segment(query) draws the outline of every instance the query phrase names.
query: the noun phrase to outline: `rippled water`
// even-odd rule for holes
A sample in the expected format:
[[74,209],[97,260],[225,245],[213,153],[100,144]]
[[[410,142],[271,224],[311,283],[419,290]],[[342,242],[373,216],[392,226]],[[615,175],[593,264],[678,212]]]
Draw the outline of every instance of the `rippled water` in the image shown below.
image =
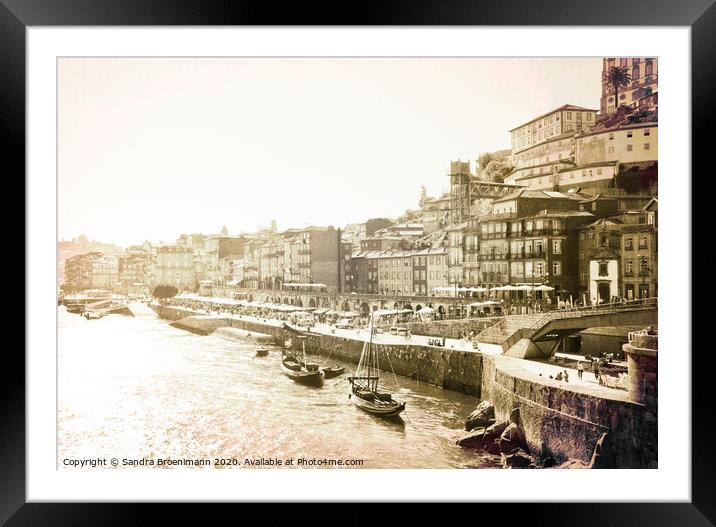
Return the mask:
[[[280,349],[272,347],[268,358],[254,358],[254,345],[217,336],[198,336],[173,327],[153,315],[132,317],[114,315],[89,321],[60,307],[59,312],[59,370],[58,459],[71,458],[236,458],[243,463],[246,458],[279,458],[362,459],[364,468],[440,468],[489,466],[489,460],[453,444],[467,417],[479,400],[400,377],[396,398],[408,402],[403,422],[387,421],[356,409],[348,399],[349,385],[344,376],[326,380],[324,388],[315,389],[296,384],[280,372]],[[391,374],[380,377],[389,391],[396,388]],[[348,372],[356,365],[345,363]]]

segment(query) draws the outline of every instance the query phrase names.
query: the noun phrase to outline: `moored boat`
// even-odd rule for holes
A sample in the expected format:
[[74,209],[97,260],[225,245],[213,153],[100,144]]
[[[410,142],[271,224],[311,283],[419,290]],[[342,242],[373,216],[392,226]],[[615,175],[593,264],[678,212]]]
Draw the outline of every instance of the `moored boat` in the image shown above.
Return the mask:
[[305,341],[303,347],[304,356],[302,360],[288,353],[284,349],[282,352],[281,366],[284,374],[293,380],[302,384],[317,387],[322,386],[325,377],[324,372],[320,369],[318,364],[311,364],[306,362],[305,357]]
[[268,356],[269,352],[269,348],[265,348],[261,347],[263,348],[257,348],[256,351],[255,356],[258,357],[263,357]]
[[365,343],[355,375],[348,378],[351,385],[351,393],[349,397],[352,403],[359,408],[374,415],[386,417],[395,417],[405,410],[406,403],[394,400],[391,393],[379,391],[379,370],[378,353],[372,348],[373,328],[373,316],[371,316],[369,340]]
[[321,367],[321,371],[323,371],[325,379],[328,379],[336,377],[344,373],[345,372],[345,368],[341,366],[335,365],[331,365],[333,366]]

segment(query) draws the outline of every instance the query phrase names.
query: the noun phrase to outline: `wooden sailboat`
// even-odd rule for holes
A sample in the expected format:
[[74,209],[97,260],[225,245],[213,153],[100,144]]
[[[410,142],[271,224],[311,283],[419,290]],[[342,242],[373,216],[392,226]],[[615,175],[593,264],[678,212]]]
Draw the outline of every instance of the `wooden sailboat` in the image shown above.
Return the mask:
[[351,393],[349,397],[354,405],[367,412],[375,415],[387,417],[398,416],[405,408],[405,402],[400,402],[393,399],[391,393],[380,392],[378,384],[379,380],[379,370],[378,353],[372,348],[373,328],[373,316],[371,316],[369,341],[365,343],[355,375],[348,378],[351,384]]
[[284,373],[293,380],[302,384],[319,387],[323,385],[324,377],[324,373],[320,369],[318,364],[310,364],[305,361],[305,339],[303,342],[303,358],[300,359],[289,353],[284,349],[282,352],[281,366]]
[[[345,368],[336,364],[324,365],[319,366],[319,369],[324,372],[324,378],[327,379],[337,377],[345,372]],[[292,326],[284,322],[284,329],[293,334],[296,334],[304,343],[305,348],[305,340],[308,336],[308,333]],[[331,351],[332,353],[333,343],[332,345],[328,357],[329,359]],[[313,335],[313,336],[315,340],[315,335]],[[290,345],[285,347],[291,347]]]

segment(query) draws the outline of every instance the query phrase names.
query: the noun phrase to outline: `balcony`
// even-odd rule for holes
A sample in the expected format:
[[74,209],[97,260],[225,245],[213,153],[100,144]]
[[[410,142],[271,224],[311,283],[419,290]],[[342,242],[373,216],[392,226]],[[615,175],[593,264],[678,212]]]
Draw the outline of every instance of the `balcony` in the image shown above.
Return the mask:
[[542,229],[537,229],[525,230],[523,235],[528,237],[532,236],[555,235],[553,234],[560,235],[560,229],[544,228]]
[[482,239],[499,239],[508,237],[506,232],[500,232],[498,233],[491,233],[483,234],[481,235]]

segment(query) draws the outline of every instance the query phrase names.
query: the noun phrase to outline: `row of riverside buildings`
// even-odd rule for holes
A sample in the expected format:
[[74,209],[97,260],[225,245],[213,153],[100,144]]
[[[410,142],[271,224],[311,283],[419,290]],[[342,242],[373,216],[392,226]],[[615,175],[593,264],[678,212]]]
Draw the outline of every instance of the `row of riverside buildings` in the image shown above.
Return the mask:
[[[95,252],[75,255],[64,262],[64,280],[75,288],[105,288],[127,293],[145,293],[158,284],[175,284],[180,290],[197,291],[203,284],[262,289],[315,288],[331,292],[407,296],[443,295],[474,287],[491,288],[509,285],[551,286],[553,298],[593,301],[657,296],[658,199],[658,66],[656,58],[610,58],[603,59],[603,72],[616,65],[630,70],[632,82],[619,90],[619,102],[603,74],[600,110],[566,104],[511,129],[511,149],[496,153],[512,167],[499,193],[488,198],[480,190],[481,176],[471,171],[469,162],[451,162],[451,190],[436,198],[422,196],[419,208],[396,219],[377,218],[339,228],[315,226],[278,232],[274,226],[252,234],[230,236],[226,230],[214,235],[182,235],[175,243],[129,247],[124,254],[112,255]],[[526,300],[534,294],[519,294]]]

